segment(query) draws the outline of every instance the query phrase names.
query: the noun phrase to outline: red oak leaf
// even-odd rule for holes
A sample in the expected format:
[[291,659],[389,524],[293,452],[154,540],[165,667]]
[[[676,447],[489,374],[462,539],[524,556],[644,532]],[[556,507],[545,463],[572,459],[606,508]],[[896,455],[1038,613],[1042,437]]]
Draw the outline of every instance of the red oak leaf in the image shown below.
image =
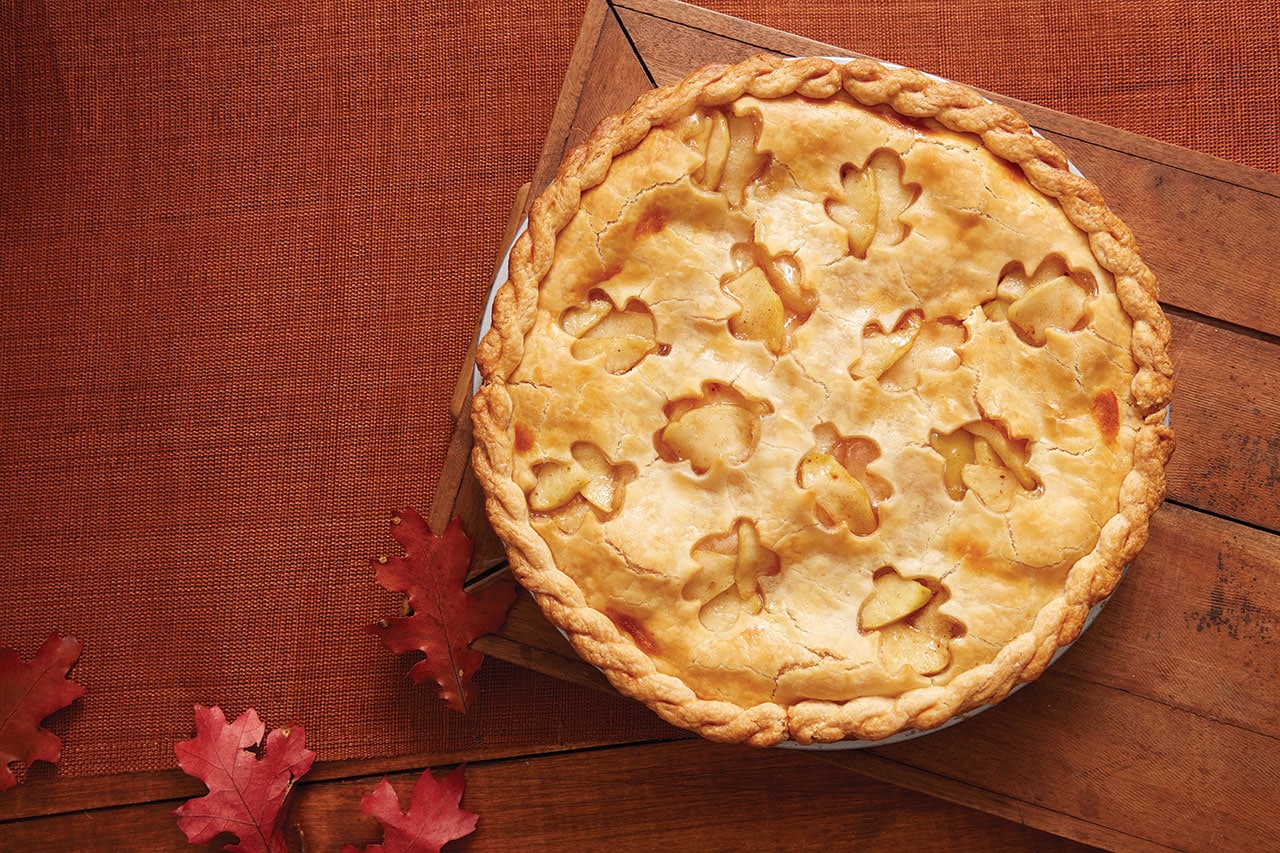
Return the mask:
[[78,639],[50,634],[29,664],[24,663],[15,649],[7,648],[0,650],[0,792],[12,787],[18,782],[9,765],[15,761],[25,762],[42,761],[55,764],[60,760],[61,741],[55,734],[39,726],[45,717],[69,705],[86,691],[84,687],[67,679],[67,673],[77,660],[83,645]]
[[440,686],[440,695],[451,709],[466,713],[474,691],[472,679],[484,656],[470,647],[471,641],[500,627],[516,595],[514,585],[508,581],[493,584],[471,595],[463,589],[471,554],[471,543],[462,529],[460,519],[454,518],[440,537],[433,534],[422,516],[408,509],[393,519],[392,535],[405,549],[405,557],[383,558],[373,563],[379,584],[390,590],[407,594],[412,615],[389,619],[366,628],[397,654],[420,649],[427,656],[408,672],[417,684],[433,678]]
[[301,726],[278,728],[267,735],[261,758],[246,748],[261,744],[265,728],[254,709],[249,709],[229,725],[221,708],[195,706],[196,737],[174,746],[181,770],[205,783],[210,793],[187,801],[172,813],[179,816],[178,824],[192,844],[207,843],[223,831],[236,835],[240,843],[223,848],[238,853],[282,853],[286,850],[284,820],[286,800],[295,782],[308,771],[317,753],[305,748],[305,732]]
[[[466,836],[475,830],[478,816],[459,807],[465,784],[464,767],[460,766],[440,780],[436,780],[429,769],[422,774],[415,786],[407,812],[401,813],[398,794],[385,777],[376,789],[362,798],[362,811],[379,819],[384,825],[384,843],[366,846],[363,853],[438,853],[446,842]],[[342,853],[361,853],[356,847],[347,844]]]

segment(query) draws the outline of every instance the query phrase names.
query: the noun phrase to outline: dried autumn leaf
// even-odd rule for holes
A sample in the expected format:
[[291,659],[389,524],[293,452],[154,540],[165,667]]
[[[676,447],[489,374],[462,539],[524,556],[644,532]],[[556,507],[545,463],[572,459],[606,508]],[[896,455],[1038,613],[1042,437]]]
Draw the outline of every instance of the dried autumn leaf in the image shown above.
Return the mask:
[[478,637],[499,629],[515,597],[515,586],[508,581],[493,584],[471,595],[463,589],[471,554],[471,543],[462,529],[460,519],[454,518],[440,537],[432,533],[423,517],[413,510],[406,510],[393,519],[392,535],[405,548],[405,556],[384,558],[373,563],[378,582],[389,590],[406,594],[412,611],[410,616],[390,618],[366,628],[397,654],[420,649],[426,656],[408,672],[417,684],[432,678],[440,687],[440,695],[450,708],[465,714],[474,692],[472,679],[484,656],[469,646]]
[[179,826],[192,844],[207,843],[222,831],[236,835],[240,843],[223,848],[238,853],[282,853],[287,849],[284,834],[285,804],[295,782],[309,770],[317,753],[305,748],[305,732],[301,726],[281,727],[267,735],[261,758],[248,750],[261,744],[265,727],[254,709],[247,710],[229,725],[221,708],[195,706],[196,737],[174,746],[181,770],[205,783],[210,792],[203,797],[191,799],[175,810]]
[[61,739],[40,725],[46,716],[69,705],[86,691],[84,687],[69,680],[66,674],[78,659],[83,643],[72,637],[61,637],[51,633],[29,663],[24,663],[16,650],[9,648],[0,650],[0,792],[12,787],[18,782],[9,765],[15,761],[30,762],[41,761],[55,764],[60,760]]
[[429,769],[422,774],[415,786],[408,811],[401,813],[398,794],[385,777],[376,789],[362,798],[362,811],[379,819],[384,825],[383,844],[368,845],[362,852],[352,845],[344,847],[343,853],[438,853],[446,842],[464,837],[474,831],[478,816],[458,807],[465,787],[464,767],[460,766],[440,780],[436,780]]

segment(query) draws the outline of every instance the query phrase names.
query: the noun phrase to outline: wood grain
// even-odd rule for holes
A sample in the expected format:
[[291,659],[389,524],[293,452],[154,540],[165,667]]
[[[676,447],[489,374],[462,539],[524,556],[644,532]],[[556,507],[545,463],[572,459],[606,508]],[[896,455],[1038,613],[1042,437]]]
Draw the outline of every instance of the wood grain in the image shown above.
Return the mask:
[[1170,497],[1178,502],[1274,531],[1280,531],[1280,345],[1268,339],[1187,316],[1173,315],[1173,352],[1176,384],[1172,415],[1179,445],[1168,469]]
[[[449,844],[450,851],[659,850],[733,851],[764,848],[794,850],[883,849],[911,836],[913,850],[958,853],[1012,849],[1064,852],[1084,849],[1079,844],[904,789],[887,788],[857,774],[795,754],[720,747],[696,740],[616,749],[580,751],[538,760],[486,761],[468,764],[462,807],[481,816],[474,834]],[[107,850],[219,850],[222,843],[188,846],[171,812],[181,801],[173,799],[108,810],[86,811],[4,825],[0,849],[30,851]],[[365,845],[382,841],[381,823],[361,813],[360,799],[381,781],[381,773],[299,785],[289,816],[291,850],[336,852],[345,844]],[[386,774],[404,806],[422,769]],[[814,814],[813,803],[822,802],[822,814]],[[768,827],[769,837],[761,838],[761,827]]]
[[[638,95],[651,88],[653,84],[621,25],[613,8],[603,3],[591,3],[584,24],[584,36],[580,38],[578,47],[582,46],[584,38],[594,46],[589,54],[575,52],[541,158],[532,180],[534,197],[549,185],[566,152],[583,141],[601,118],[627,108]],[[586,32],[587,23],[598,24],[599,30]]]
[[1054,669],[1223,724],[1280,740],[1280,679],[1273,664],[1280,652],[1280,536],[1173,505],[1166,505],[1153,519],[1150,541],[1100,616]]

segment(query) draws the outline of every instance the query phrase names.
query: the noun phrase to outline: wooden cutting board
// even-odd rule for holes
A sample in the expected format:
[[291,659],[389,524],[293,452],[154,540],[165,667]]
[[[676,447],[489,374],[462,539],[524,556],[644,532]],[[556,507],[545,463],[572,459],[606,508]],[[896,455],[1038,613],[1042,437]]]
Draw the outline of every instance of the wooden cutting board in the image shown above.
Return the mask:
[[[1280,431],[1280,178],[1050,110],[992,95],[1016,107],[1100,185],[1110,204],[1131,225],[1162,284],[1162,300],[1173,323],[1177,387],[1173,408],[1179,446],[1171,465],[1169,503],[1154,516],[1150,542],[1097,622],[1048,674],[1004,703],[956,727],[892,746],[814,753],[821,760],[1091,844],[1124,849],[1261,850],[1280,847]],[[589,5],[537,171],[512,209],[512,233],[530,198],[548,184],[562,156],[606,114],[624,108],[644,90],[680,79],[700,64],[738,60],[756,53],[853,55],[846,51],[668,0],[595,0]],[[437,528],[458,514],[477,543],[471,584],[482,584],[504,571],[502,548],[484,522],[481,495],[469,471],[471,359],[462,368],[452,410],[457,425],[431,519]],[[571,681],[611,690],[597,670],[581,662],[526,595],[499,632],[475,643],[483,652]]]

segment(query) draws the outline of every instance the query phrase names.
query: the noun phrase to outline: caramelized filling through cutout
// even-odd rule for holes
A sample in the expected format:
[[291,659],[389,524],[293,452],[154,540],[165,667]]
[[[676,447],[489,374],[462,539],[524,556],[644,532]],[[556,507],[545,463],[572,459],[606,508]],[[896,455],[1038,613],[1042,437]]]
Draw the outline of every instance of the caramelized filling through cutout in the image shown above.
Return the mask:
[[[905,579],[889,566],[876,573],[874,591],[862,608],[863,632],[875,632],[878,637],[878,655],[888,671],[900,671],[904,666],[923,676],[937,675],[945,671],[951,662],[950,641],[964,634],[964,626],[938,611],[950,595],[939,582],[931,578]],[[869,608],[873,612],[882,607],[884,616],[897,615],[873,629],[866,625],[866,614]]]
[[622,508],[626,484],[636,476],[636,468],[629,463],[613,465],[600,447],[587,442],[576,442],[571,447],[569,459],[545,461],[532,470],[537,481],[528,495],[530,509],[536,514],[553,515],[561,529],[571,532],[579,527],[588,511],[593,511],[601,518],[612,517]]
[[775,356],[789,351],[793,344],[792,336],[795,330],[809,318],[817,304],[817,293],[805,284],[803,270],[793,254],[785,253],[771,255],[760,245],[746,242],[733,245],[730,255],[733,271],[721,279],[721,288],[739,303],[741,310],[729,318],[728,329],[738,339],[762,341]]
[[843,524],[855,535],[869,535],[879,527],[878,506],[892,494],[892,488],[887,481],[867,470],[867,465],[880,455],[879,447],[873,440],[860,436],[842,437],[830,424],[822,424],[814,430],[815,447],[801,458],[797,471],[797,481],[801,488],[811,491],[815,498],[815,517],[822,526],[835,528]]
[[920,185],[903,183],[903,163],[895,152],[885,149],[875,151],[862,168],[847,164],[841,171],[842,195],[825,203],[826,214],[847,231],[849,254],[864,259],[870,247],[877,244],[893,246],[905,239],[910,229],[900,218],[908,207],[919,197]]
[[973,490],[981,502],[996,512],[1007,512],[1018,495],[1034,495],[1040,493],[1040,483],[1028,466],[1029,440],[1012,438],[1002,426],[988,419],[969,423],[951,433],[930,432],[930,445],[944,458],[944,481],[948,494],[955,500],[961,500],[967,491]]
[[960,366],[961,360],[957,350],[967,341],[968,332],[958,319],[947,317],[926,321],[919,309],[904,313],[888,332],[876,321],[864,326],[862,355],[848,369],[854,379],[873,378],[890,391],[908,391],[918,386],[923,370],[953,370]]
[[686,600],[701,602],[698,620],[709,630],[720,632],[731,630],[743,614],[755,615],[763,609],[764,595],[758,580],[762,577],[780,572],[780,561],[776,553],[763,544],[754,521],[739,518],[730,532],[704,538],[693,547],[692,556],[701,568],[683,585],[682,594]]
[[576,338],[571,347],[573,357],[584,360],[603,356],[605,370],[617,376],[631,370],[650,354],[666,355],[669,348],[657,341],[654,318],[647,305],[637,299],[629,300],[624,309],[619,310],[608,296],[598,290],[593,290],[585,304],[569,308],[561,314],[560,325],[563,330]]
[[676,400],[663,408],[669,422],[655,435],[654,442],[659,457],[668,462],[688,460],[695,473],[704,474],[717,462],[730,465],[741,464],[750,458],[759,442],[762,418],[773,411],[768,402],[749,399],[725,382],[703,382],[701,396]]
[[732,208],[740,208],[744,202],[747,187],[766,172],[772,160],[770,155],[758,152],[759,120],[755,115],[739,116],[720,110],[696,110],[677,130],[688,146],[703,155],[704,161],[691,175],[693,183],[703,190],[723,193]]
[[1078,331],[1088,323],[1088,302],[1097,292],[1097,282],[1088,271],[1070,270],[1061,256],[1053,255],[1045,259],[1030,275],[1021,263],[1015,262],[1006,266],[999,277],[996,297],[982,304],[985,315],[992,320],[1006,320],[1021,340],[1032,346],[1040,347],[1046,344],[1046,330]]

